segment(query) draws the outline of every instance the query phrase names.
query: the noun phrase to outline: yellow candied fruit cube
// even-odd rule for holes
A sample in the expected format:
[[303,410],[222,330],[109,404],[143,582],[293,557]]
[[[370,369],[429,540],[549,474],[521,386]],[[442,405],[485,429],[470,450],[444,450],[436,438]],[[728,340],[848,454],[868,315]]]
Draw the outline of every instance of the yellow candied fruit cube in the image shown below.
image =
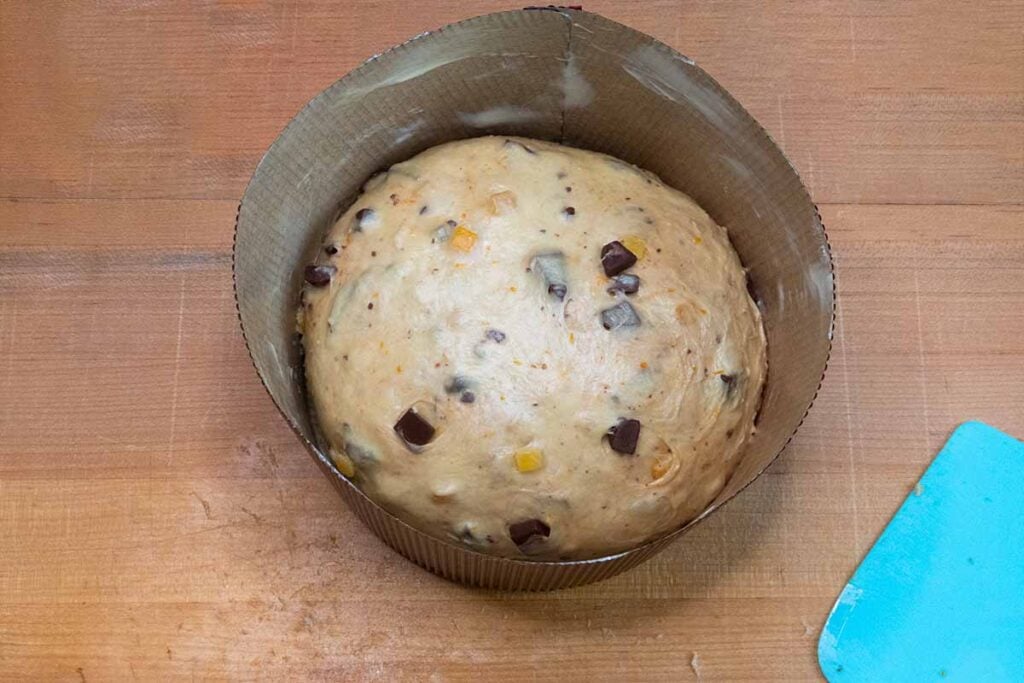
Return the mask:
[[700,245],[703,241],[702,239],[699,235],[695,235],[692,239],[694,244],[696,245]]
[[352,478],[355,473],[355,467],[353,462],[347,455],[331,450],[331,456],[333,461],[339,471],[347,478]]
[[671,465],[670,461],[658,459],[651,465],[651,476],[653,481],[660,479],[666,475],[669,470]]
[[543,467],[544,463],[543,453],[538,449],[527,448],[516,451],[513,456],[516,468],[520,473],[526,473],[538,470]]
[[636,235],[628,235],[622,239],[622,245],[624,246],[637,257],[638,260],[644,258],[647,252],[647,246],[644,240],[640,237]]
[[463,252],[470,252],[473,248],[477,240],[477,234],[471,230],[460,225],[454,229],[450,239],[451,247]]

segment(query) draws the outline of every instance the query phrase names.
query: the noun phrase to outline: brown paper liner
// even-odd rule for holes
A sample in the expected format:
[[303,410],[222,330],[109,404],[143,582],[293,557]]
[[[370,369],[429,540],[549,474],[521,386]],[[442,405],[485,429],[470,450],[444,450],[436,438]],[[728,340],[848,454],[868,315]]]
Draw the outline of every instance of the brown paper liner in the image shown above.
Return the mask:
[[[761,127],[730,95],[690,60],[648,36],[594,14],[577,10],[546,8],[497,13],[466,20],[417,37],[367,61],[313,99],[288,125],[261,160],[239,206],[234,245],[235,292],[241,326],[255,368],[278,408],[351,509],[387,544],[414,562],[446,578],[477,586],[513,590],[547,590],[579,585],[610,577],[644,561],[749,485],[780,453],[801,423],[820,387],[831,346],[835,293],[830,250],[818,212],[791,165]],[[302,266],[311,260],[332,217],[351,203],[368,175],[443,142],[486,134],[518,135],[550,140],[610,154],[657,173],[665,182],[693,197],[719,224],[726,226],[760,299],[768,343],[768,376],[756,435],[723,491],[701,516],[671,533],[626,552],[586,561],[542,562],[487,556],[418,531],[381,508],[343,477],[318,445],[305,398],[301,349],[295,342],[295,315],[302,283]]]

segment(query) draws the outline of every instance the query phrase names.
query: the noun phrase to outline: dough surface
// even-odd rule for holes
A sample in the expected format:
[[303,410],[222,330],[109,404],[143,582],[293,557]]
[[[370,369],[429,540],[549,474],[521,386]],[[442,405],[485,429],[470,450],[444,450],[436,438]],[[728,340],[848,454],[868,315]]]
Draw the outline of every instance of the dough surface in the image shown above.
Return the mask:
[[315,265],[307,268],[301,316],[308,391],[324,444],[340,469],[376,501],[420,530],[482,552],[510,557],[553,560],[590,558],[625,550],[680,526],[701,512],[723,488],[752,432],[766,370],[764,337],[758,309],[747,292],[744,271],[725,234],[694,201],[645,172],[608,156],[528,139],[484,137],[435,147],[370,179],[356,201],[330,229]]

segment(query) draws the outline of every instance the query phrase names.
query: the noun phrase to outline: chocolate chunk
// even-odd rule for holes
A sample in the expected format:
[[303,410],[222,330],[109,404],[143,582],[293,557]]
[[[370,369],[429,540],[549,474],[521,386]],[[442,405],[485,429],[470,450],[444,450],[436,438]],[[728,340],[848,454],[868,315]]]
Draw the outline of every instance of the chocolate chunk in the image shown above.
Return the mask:
[[571,217],[575,215],[576,211],[574,207],[568,206],[563,209],[563,214],[567,217]]
[[305,268],[304,275],[306,282],[315,287],[322,287],[329,284],[333,276],[337,271],[336,267],[328,265],[310,265]]
[[550,527],[542,521],[534,518],[517,522],[509,525],[509,536],[514,543],[521,548],[532,541],[550,537]]
[[520,142],[515,140],[506,139],[504,144],[508,147],[518,147],[522,149],[529,154],[534,155],[538,154],[535,150]]
[[400,200],[398,195],[394,193],[392,193],[389,197],[392,203],[392,205],[396,205],[398,204]]
[[433,438],[436,432],[435,428],[415,412],[414,408],[409,408],[402,416],[394,426],[394,429],[399,436],[409,444],[417,446],[423,446],[430,442]]
[[637,444],[641,427],[641,423],[635,419],[620,419],[617,425],[610,428],[607,433],[609,440],[610,447],[616,452],[627,455],[631,455],[635,454]]
[[355,217],[355,223],[353,227],[353,232],[360,232],[371,223],[376,220],[376,212],[371,208],[363,208],[356,212]]
[[467,378],[456,375],[448,379],[444,386],[445,393],[453,394],[462,392],[470,387],[470,382]]
[[613,278],[606,291],[613,294],[617,292],[621,292],[628,295],[636,293],[640,286],[640,279],[637,275],[624,273],[616,276]]
[[454,228],[457,226],[457,222],[450,219],[443,223],[434,231],[431,241],[432,243],[443,242],[447,241],[450,237]]
[[601,262],[606,276],[612,277],[622,272],[631,267],[637,262],[637,256],[630,251],[620,241],[613,241],[603,246],[601,250]]
[[560,301],[564,300],[567,293],[567,280],[564,256],[560,251],[536,255],[531,261],[530,269],[540,275],[547,287],[547,292]]
[[505,341],[507,335],[503,332],[499,330],[495,329],[488,329],[485,334],[486,338],[500,344]]
[[627,301],[623,301],[616,305],[602,311],[600,315],[603,327],[608,330],[613,330],[622,327],[635,327],[641,325],[641,320],[631,305]]
[[460,394],[459,401],[467,404],[475,402],[475,393],[470,390],[471,383],[467,378],[460,376],[454,376],[446,382],[444,388],[447,394]]
[[570,186],[565,186],[565,188],[564,188],[566,193],[571,193],[572,191],[572,187]]
[[339,251],[338,247],[332,244],[328,245],[324,248],[325,253],[331,256],[336,255]]

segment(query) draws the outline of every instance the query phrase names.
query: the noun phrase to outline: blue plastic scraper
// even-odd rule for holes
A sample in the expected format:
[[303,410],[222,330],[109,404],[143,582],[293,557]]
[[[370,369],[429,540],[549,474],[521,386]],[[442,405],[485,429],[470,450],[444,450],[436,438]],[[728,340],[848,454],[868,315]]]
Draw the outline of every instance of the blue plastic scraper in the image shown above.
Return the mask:
[[838,597],[818,642],[819,667],[830,682],[853,681],[956,681],[975,682],[1024,681],[1024,444],[981,422],[968,422],[957,428]]

